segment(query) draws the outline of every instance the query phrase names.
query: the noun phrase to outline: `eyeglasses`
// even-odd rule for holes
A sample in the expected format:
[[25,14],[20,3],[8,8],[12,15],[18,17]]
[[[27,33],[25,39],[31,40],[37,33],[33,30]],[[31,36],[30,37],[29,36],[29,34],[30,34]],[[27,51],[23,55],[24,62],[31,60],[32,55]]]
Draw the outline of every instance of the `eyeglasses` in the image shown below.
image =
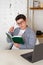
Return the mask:
[[24,22],[22,20],[20,23],[16,23],[19,25],[20,25]]

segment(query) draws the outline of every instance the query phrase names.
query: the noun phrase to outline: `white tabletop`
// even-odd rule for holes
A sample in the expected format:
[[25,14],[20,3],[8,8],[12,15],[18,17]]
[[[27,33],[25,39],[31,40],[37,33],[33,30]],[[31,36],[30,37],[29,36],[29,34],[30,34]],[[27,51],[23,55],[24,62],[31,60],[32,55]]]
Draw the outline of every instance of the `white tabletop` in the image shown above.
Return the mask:
[[31,63],[20,56],[21,54],[33,51],[34,50],[6,50],[8,51],[4,50],[0,50],[0,65],[43,65],[43,60],[33,63]]

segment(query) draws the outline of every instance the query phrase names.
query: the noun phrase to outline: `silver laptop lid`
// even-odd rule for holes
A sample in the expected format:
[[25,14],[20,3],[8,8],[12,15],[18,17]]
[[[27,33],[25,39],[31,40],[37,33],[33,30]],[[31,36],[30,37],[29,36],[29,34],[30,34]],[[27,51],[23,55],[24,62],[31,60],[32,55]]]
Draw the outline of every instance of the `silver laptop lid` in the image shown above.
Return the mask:
[[32,62],[33,62],[43,59],[43,44],[38,44],[40,45],[36,45],[33,52],[32,57]]

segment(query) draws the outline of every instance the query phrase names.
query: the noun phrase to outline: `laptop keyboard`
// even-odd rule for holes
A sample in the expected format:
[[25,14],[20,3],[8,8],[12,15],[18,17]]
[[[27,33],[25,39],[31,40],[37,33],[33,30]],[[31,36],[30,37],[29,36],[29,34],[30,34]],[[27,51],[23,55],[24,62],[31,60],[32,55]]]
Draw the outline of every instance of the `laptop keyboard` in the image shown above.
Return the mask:
[[22,54],[21,56],[27,60],[31,62],[32,60],[32,53],[34,52],[29,52],[31,53]]

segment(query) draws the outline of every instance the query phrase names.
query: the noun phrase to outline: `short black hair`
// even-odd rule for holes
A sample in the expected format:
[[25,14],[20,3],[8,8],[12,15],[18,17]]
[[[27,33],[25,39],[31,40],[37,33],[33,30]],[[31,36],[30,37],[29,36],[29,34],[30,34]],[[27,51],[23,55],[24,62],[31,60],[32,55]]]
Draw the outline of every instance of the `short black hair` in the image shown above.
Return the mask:
[[24,14],[21,14],[17,15],[15,19],[16,21],[20,19],[26,20],[26,16]]

